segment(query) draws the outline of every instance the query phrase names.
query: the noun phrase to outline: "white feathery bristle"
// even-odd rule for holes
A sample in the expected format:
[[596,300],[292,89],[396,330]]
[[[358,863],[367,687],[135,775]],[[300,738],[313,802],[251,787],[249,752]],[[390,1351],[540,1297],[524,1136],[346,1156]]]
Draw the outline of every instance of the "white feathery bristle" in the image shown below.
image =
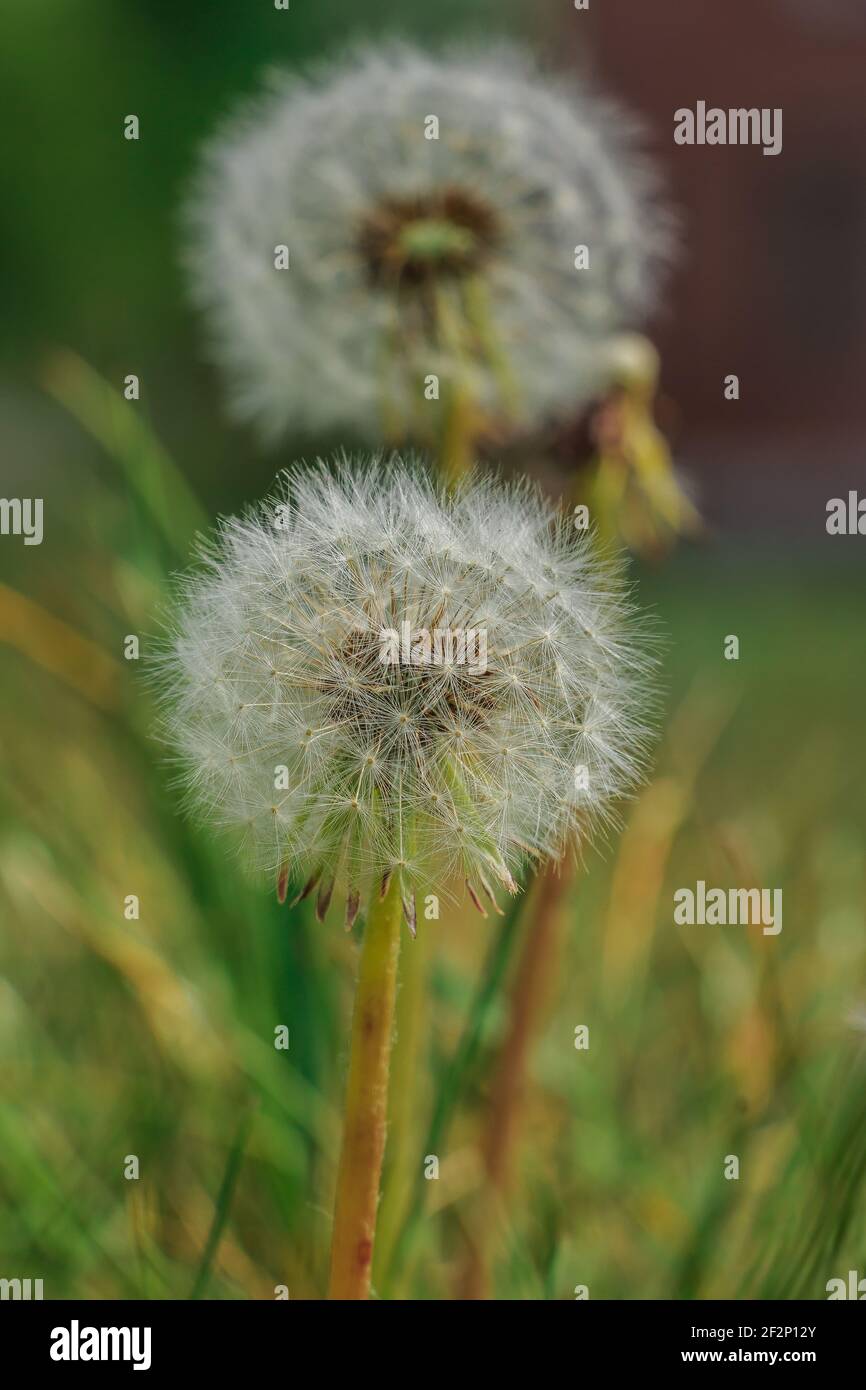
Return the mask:
[[374,459],[359,463],[343,458],[286,472],[275,495],[245,516],[226,519],[202,550],[203,566],[182,580],[178,608],[159,668],[164,737],[173,749],[190,802],[208,820],[241,832],[244,857],[263,871],[321,876],[323,889],[337,880],[349,895],[396,871],[406,891],[447,892],[454,879],[467,880],[476,895],[514,886],[526,863],[557,859],[611,815],[611,802],[637,783],[647,746],[647,690],[655,646],[628,600],[616,562],[600,558],[591,537],[575,528],[573,517],[555,510],[530,485],[474,475],[450,495],[414,460]]

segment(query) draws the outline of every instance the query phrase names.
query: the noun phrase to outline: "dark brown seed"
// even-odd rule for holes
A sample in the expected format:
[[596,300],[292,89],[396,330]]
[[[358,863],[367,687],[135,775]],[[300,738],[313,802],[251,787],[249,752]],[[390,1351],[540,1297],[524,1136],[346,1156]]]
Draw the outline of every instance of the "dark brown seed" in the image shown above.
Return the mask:
[[300,902],[307,898],[317,885],[322,872],[322,868],[320,865],[310,876],[298,895],[294,898],[290,906],[294,907]]
[[416,918],[416,910],[414,893],[402,897],[402,905],[404,918],[410,934],[414,939],[417,935]]
[[479,896],[471,883],[467,879],[466,886],[473,904],[481,915],[486,918],[488,915],[486,910],[480,900]]
[[492,905],[495,912],[500,916],[504,916],[504,911],[499,905],[497,900],[485,876],[479,870],[478,875],[482,888]]
[[329,880],[323,880],[319,890],[316,907],[316,914],[317,918],[320,922],[324,922],[332,897],[334,886],[334,879]]

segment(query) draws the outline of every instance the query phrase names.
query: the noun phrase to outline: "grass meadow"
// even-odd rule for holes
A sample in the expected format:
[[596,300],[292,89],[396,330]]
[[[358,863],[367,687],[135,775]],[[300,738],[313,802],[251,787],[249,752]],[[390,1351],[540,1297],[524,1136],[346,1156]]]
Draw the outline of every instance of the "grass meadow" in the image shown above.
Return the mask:
[[[333,919],[319,925],[305,902],[292,910],[243,872],[229,845],[179,815],[170,772],[151,736],[153,711],[143,671],[169,581],[208,512],[144,422],[90,369],[69,354],[51,360],[44,380],[79,443],[68,526],[34,551],[19,546],[0,594],[3,754],[0,889],[4,926],[0,970],[0,1244],[5,1269],[43,1278],[53,1297],[225,1299],[323,1296],[356,946]],[[719,537],[633,579],[666,636],[663,727],[651,782],[622,812],[623,832],[591,852],[560,896],[541,1029],[532,1046],[509,1201],[496,1216],[495,1296],[568,1300],[579,1285],[605,1298],[812,1297],[866,1258],[866,1089],[864,1085],[864,779],[859,739],[865,659],[856,635],[860,602],[843,545],[835,572],[822,557],[727,544]],[[398,1091],[406,1171],[373,1287],[380,1298],[454,1298],[484,1177],[479,1154],[521,940],[521,914],[483,920],[471,909],[443,904],[440,919],[419,924],[430,974],[418,1015],[420,1068]],[[675,926],[672,894],[696,883],[783,889],[783,931],[773,938],[754,926]],[[739,661],[723,658],[724,637],[739,635]],[[440,1160],[437,1180],[423,1177],[429,1154]],[[589,1047],[575,1048],[578,1026],[587,1026]],[[739,1159],[739,1178],[725,1177],[729,1156]],[[274,1046],[278,1028],[288,1028],[288,1048]]]

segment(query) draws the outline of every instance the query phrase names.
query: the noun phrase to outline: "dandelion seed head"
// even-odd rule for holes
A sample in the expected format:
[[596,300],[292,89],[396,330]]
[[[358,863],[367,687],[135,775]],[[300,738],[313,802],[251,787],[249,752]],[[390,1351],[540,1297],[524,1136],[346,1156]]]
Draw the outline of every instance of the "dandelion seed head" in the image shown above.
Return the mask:
[[[203,818],[239,834],[244,859],[259,870],[341,880],[348,892],[397,870],[407,890],[441,891],[457,878],[512,887],[528,861],[556,860],[611,820],[614,800],[636,786],[646,756],[653,645],[631,605],[615,561],[599,557],[592,539],[528,485],[474,475],[448,495],[415,460],[376,458],[359,462],[344,457],[286,472],[275,495],[244,516],[227,519],[202,547],[201,564],[183,580],[158,672],[164,737],[176,758],[189,803]],[[424,659],[423,643],[388,661],[383,634],[458,634],[451,660]],[[473,649],[459,634],[484,634],[485,661],[472,661]],[[587,787],[575,787],[576,765],[587,768]]]
[[[561,410],[573,411],[605,385],[603,343],[616,328],[636,326],[652,302],[671,243],[671,222],[632,117],[576,76],[561,79],[540,71],[531,55],[511,45],[431,54],[393,43],[352,50],[343,60],[305,74],[273,74],[265,91],[225,124],[208,146],[188,204],[186,257],[195,298],[206,313],[212,354],[226,373],[233,412],[272,441],[291,429],[340,429],[379,439],[384,401],[416,407],[425,375],[460,376],[481,407],[496,413],[503,409],[502,363],[514,385],[512,406],[529,425]],[[274,269],[277,246],[289,247],[289,269]],[[588,247],[589,266],[575,268],[576,246]],[[429,139],[431,116],[439,120],[438,138]]]

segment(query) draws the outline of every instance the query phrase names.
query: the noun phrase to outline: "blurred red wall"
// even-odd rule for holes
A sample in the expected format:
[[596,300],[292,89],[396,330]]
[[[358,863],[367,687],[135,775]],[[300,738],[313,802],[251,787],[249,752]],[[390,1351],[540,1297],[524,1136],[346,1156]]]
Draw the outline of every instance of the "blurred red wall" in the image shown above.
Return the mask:
[[[863,426],[866,421],[866,0],[591,0],[588,12],[563,7],[557,43],[580,67],[589,64],[603,81],[647,118],[654,149],[664,166],[683,222],[683,253],[667,302],[652,331],[664,354],[666,385],[683,411],[685,438],[702,473],[722,465],[723,438],[740,437],[746,461],[756,447],[768,479],[788,473],[793,482],[819,470],[844,482],[855,468],[866,485]],[[766,157],[759,146],[679,146],[674,143],[674,112],[699,100],[718,107],[783,108],[783,149],[777,157]],[[725,401],[722,382],[729,372],[740,377],[740,402]],[[743,462],[728,452],[723,467]]]

